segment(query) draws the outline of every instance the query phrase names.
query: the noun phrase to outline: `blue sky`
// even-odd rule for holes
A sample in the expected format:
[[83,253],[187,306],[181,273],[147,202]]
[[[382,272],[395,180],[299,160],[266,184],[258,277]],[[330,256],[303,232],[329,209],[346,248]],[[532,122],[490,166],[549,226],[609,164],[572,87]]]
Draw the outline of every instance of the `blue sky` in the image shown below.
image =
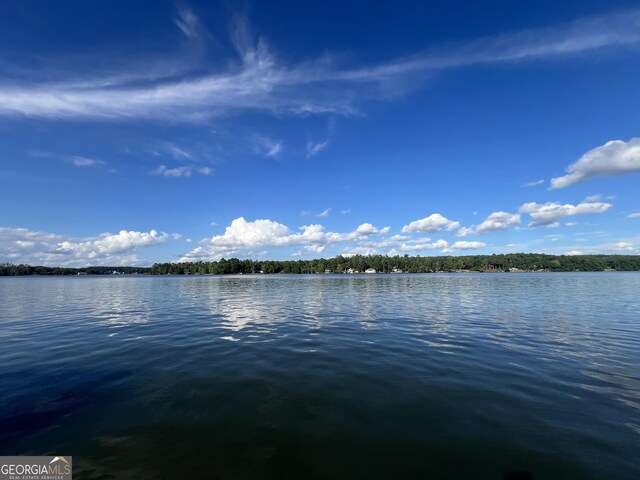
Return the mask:
[[15,1],[4,5],[0,23],[0,262],[77,266],[101,264],[148,265],[156,261],[209,260],[225,257],[287,259],[367,253],[426,255],[523,252],[640,254],[640,89],[640,8],[632,1],[497,2],[393,2],[393,6],[366,2],[325,2],[315,8],[302,2],[63,2]]

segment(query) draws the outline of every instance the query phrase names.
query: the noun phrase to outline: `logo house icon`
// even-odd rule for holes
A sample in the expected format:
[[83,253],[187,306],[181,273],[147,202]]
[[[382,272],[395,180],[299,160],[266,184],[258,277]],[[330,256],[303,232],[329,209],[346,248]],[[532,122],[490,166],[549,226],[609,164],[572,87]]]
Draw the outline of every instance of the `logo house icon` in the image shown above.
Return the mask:
[[71,457],[68,459],[63,456],[55,456],[49,463],[47,467],[47,473],[50,475],[57,476],[62,480],[72,479],[71,462]]

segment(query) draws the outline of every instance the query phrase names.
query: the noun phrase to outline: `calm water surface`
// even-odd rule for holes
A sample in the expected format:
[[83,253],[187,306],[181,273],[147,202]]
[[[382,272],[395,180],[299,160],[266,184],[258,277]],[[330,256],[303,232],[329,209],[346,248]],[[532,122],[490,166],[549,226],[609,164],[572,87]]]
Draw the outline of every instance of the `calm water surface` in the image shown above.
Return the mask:
[[0,278],[0,454],[73,454],[75,478],[109,479],[196,478],[501,478],[508,471],[529,471],[535,479],[640,479],[640,273],[521,274],[313,276]]

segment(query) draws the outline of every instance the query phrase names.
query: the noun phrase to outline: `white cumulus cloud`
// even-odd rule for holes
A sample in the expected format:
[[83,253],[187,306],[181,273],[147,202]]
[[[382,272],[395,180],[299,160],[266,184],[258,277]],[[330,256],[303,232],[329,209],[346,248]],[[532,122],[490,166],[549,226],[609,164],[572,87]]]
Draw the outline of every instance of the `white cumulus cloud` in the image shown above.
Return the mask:
[[528,214],[531,218],[530,227],[534,227],[544,225],[553,225],[561,219],[566,217],[585,214],[595,214],[605,212],[611,208],[612,204],[601,202],[584,202],[576,205],[548,202],[544,204],[539,204],[534,202],[530,202],[522,205],[518,211],[522,214]]
[[459,237],[464,237],[476,234],[482,234],[493,231],[500,230],[505,230],[513,226],[516,226],[520,224],[521,216],[518,214],[514,214],[501,211],[491,213],[482,223],[481,223],[472,227],[465,227],[460,229],[455,235]]
[[72,252],[85,258],[94,258],[106,254],[112,254],[125,252],[135,248],[164,243],[168,238],[167,233],[159,233],[155,230],[144,232],[122,230],[117,234],[103,234],[99,239],[80,242],[63,241],[58,243],[57,250],[61,252]]
[[1,227],[0,232],[0,261],[7,261],[13,263],[26,263],[34,265],[48,265],[71,266],[139,264],[143,261],[136,254],[137,249],[165,243],[168,239],[179,239],[179,234],[169,234],[152,230],[148,232],[121,230],[118,234],[104,233],[96,237],[77,239],[58,234],[31,230],[22,228]]
[[475,241],[457,241],[452,245],[442,250],[443,253],[447,253],[459,250],[468,250],[479,249],[486,246],[486,243]]
[[595,194],[589,196],[584,199],[584,202],[596,202],[602,200],[603,198],[602,194]]
[[564,188],[579,182],[596,177],[620,175],[640,172],[640,138],[634,138],[627,142],[616,140],[610,141],[603,145],[593,149],[586,153],[575,162],[567,167],[567,175],[551,179],[551,189]]
[[613,245],[613,249],[619,251],[626,251],[630,252],[635,251],[637,250],[637,246],[630,242],[626,242],[623,241],[619,242],[615,242]]
[[205,258],[212,259],[230,255],[247,254],[249,250],[265,247],[279,247],[302,246],[308,251],[319,253],[323,252],[327,245],[345,242],[362,242],[374,235],[383,235],[389,232],[389,226],[380,229],[368,223],[363,223],[351,232],[329,232],[321,225],[317,224],[305,225],[294,231],[285,225],[269,219],[260,219],[248,222],[243,216],[233,220],[222,235],[215,235],[183,256],[182,261],[192,261]]
[[440,249],[446,249],[448,246],[448,241],[441,239],[437,240],[437,241],[429,243],[403,243],[398,247],[401,253],[418,252],[427,250]]
[[304,247],[304,249],[310,252],[317,253],[321,253],[325,250],[326,246],[327,245],[315,244],[311,244],[313,245],[308,245]]
[[402,228],[402,233],[414,233],[418,232],[425,233],[430,233],[445,230],[451,231],[460,227],[459,222],[450,220],[438,213],[434,213],[424,218],[410,222],[410,223]]
[[636,236],[605,243],[575,246],[560,246],[544,249],[545,253],[560,255],[579,255],[602,254],[620,254],[635,255],[640,254],[640,237]]
[[381,229],[376,228],[372,224],[368,223],[364,223],[356,228],[355,233],[359,235],[365,235],[365,236],[377,234],[386,234],[391,229],[388,226]]

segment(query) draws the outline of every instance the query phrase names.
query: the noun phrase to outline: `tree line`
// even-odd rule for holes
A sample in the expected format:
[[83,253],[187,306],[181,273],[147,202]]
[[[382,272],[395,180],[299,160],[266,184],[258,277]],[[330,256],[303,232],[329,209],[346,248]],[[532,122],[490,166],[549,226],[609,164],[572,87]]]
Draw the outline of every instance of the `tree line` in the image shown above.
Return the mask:
[[17,265],[6,263],[0,265],[0,276],[48,275],[76,275],[80,274],[95,275],[120,274],[147,274],[151,272],[151,268],[147,267],[132,267],[94,266],[79,268],[56,267],[38,266],[34,266],[23,264]]
[[558,272],[577,271],[640,271],[640,256],[630,255],[585,255],[563,256],[536,254],[515,253],[513,254],[457,256],[436,256],[432,257],[412,256],[358,255],[346,257],[341,256],[325,259],[276,261],[272,260],[256,260],[231,258],[208,262],[166,263],[155,263],[151,269],[150,274],[278,274],[344,273],[350,271],[363,272],[371,267],[380,273],[390,273],[396,271],[415,273],[468,271],[484,272],[489,271],[554,271]]
[[0,276],[43,275],[67,275],[150,274],[156,275],[171,274],[183,275],[188,274],[304,274],[362,272],[371,268],[380,273],[390,273],[400,271],[407,273],[422,273],[468,271],[481,272],[545,271],[558,272],[585,271],[640,271],[640,255],[583,255],[561,256],[525,253],[495,255],[443,256],[424,257],[418,256],[357,255],[348,257],[340,256],[326,259],[300,260],[256,260],[232,258],[208,262],[157,263],[150,267],[123,267],[95,266],[80,268],[54,267],[23,265],[0,264]]

